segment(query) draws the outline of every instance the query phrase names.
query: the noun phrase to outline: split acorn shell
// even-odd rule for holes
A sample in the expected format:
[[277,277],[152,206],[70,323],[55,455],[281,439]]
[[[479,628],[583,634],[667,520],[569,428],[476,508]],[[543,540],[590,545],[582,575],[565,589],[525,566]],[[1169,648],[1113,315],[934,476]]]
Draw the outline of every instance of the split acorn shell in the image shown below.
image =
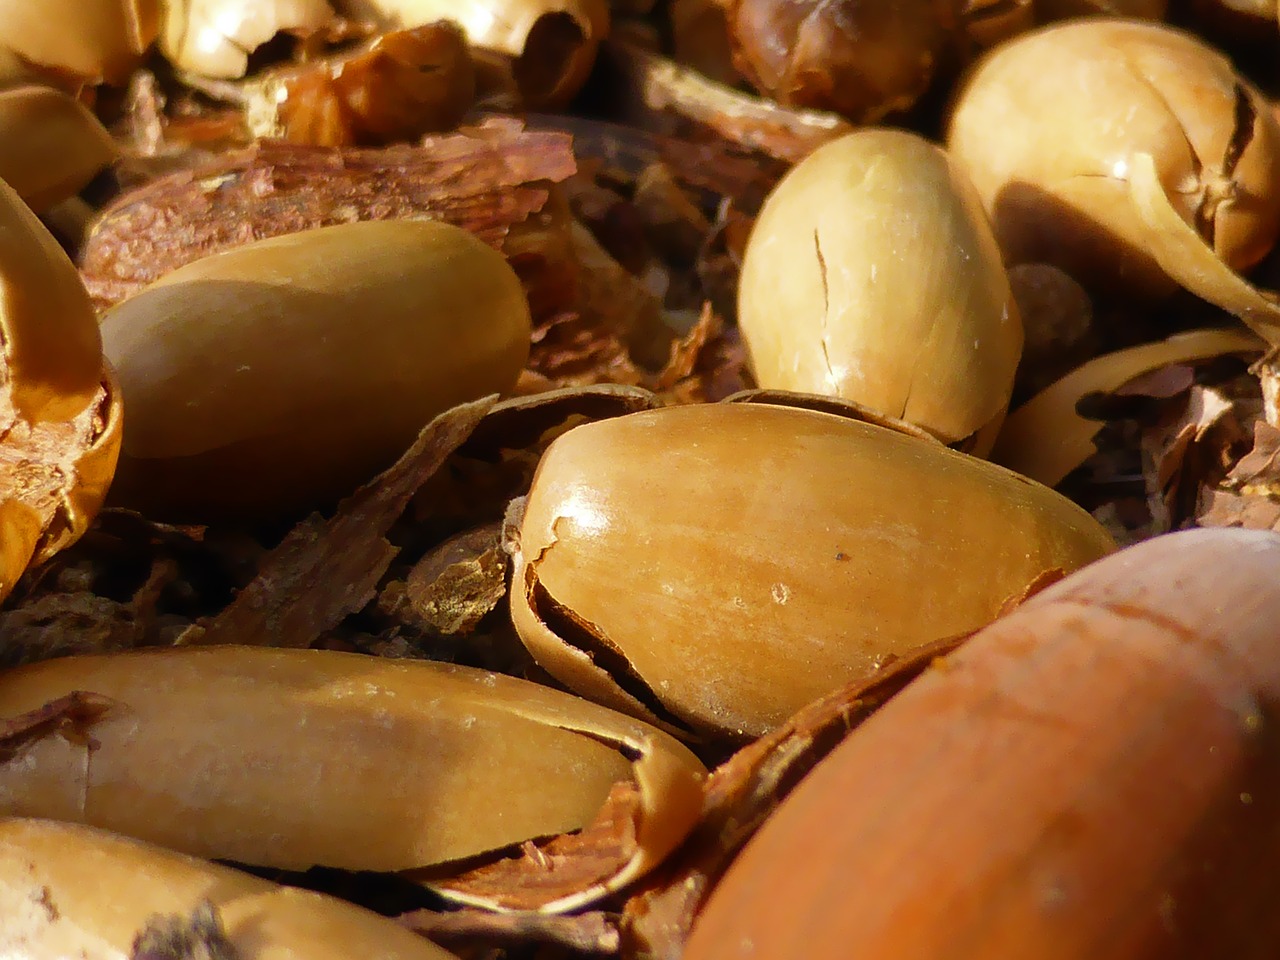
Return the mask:
[[189,521],[295,513],[346,494],[395,460],[434,416],[455,405],[512,388],[528,356],[531,320],[521,283],[503,256],[460,227],[428,221],[379,221],[339,225],[264,240],[205,258],[177,269],[110,311],[102,322],[104,348],[117,370],[129,410],[114,497],[152,516]]
[[1059,267],[1091,289],[1139,299],[1171,293],[1177,285],[1159,266],[1151,248],[1161,242],[1160,229],[1146,218],[1130,196],[1137,155],[1152,157],[1158,182],[1170,204],[1227,266],[1241,271],[1261,260],[1280,234],[1280,127],[1266,101],[1221,53],[1191,35],[1155,22],[1099,18],[1070,21],[1026,34],[992,51],[975,69],[959,93],[949,125],[946,145],[967,170],[990,214],[1007,263],[1046,262]]
[[1008,404],[1024,338],[998,247],[978,196],[961,169],[943,150],[912,133],[866,128],[824,145],[794,167],[772,191],[755,223],[744,256],[738,298],[739,322],[760,387],[838,396],[921,427],[950,444],[982,432],[980,455],[988,450]]
[[524,508],[513,572],[511,606],[516,629],[541,666],[575,692],[677,731],[741,737],[764,734],[808,702],[873,671],[888,658],[917,646],[984,626],[1050,571],[1069,572],[1112,551],[1114,541],[1092,517],[1063,497],[1016,474],[928,441],[832,414],[757,404],[717,404],[654,410],[577,427],[553,442],[540,463]]
[[635,786],[634,840],[596,887],[552,894],[542,909],[569,909],[635,878],[655,866],[687,833],[700,811],[702,766],[686,748],[659,730],[563,692],[514,678],[460,666],[326,651],[217,646],[61,658],[16,668],[0,675],[0,716],[13,718],[82,690],[106,701],[104,710],[83,724],[83,737],[64,737],[55,729],[28,742],[0,770],[0,814],[83,822],[191,855],[295,871],[318,865],[358,871],[411,871],[486,855],[513,845],[582,829],[592,822],[617,783]]

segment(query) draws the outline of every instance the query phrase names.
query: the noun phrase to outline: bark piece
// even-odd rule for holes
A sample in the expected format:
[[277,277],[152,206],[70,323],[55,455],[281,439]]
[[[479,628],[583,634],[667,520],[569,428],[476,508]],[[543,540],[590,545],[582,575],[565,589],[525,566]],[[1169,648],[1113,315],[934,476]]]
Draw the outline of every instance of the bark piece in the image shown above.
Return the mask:
[[384,538],[414,495],[475,428],[494,403],[493,397],[447,410],[424,428],[417,440],[395,465],[341,503],[334,517],[326,521],[314,516],[300,523],[264,561],[255,580],[227,608],[206,625],[195,627],[181,638],[183,643],[264,645],[307,648],[325,632],[375,598],[377,584],[399,550]]

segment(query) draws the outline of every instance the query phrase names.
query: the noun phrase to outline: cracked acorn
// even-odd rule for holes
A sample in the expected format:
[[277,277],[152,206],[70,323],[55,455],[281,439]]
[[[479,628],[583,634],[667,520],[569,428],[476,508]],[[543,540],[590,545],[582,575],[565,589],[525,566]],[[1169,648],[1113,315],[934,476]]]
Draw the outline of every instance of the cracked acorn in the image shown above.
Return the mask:
[[101,506],[114,472],[121,439],[121,393],[103,356],[97,322],[81,279],[63,250],[11,187],[0,179],[0,342],[3,346],[3,367],[0,371],[0,601],[7,597],[26,568],[48,559],[81,537]]
[[761,735],[809,702],[915,646],[984,626],[1047,574],[1072,571],[1114,550],[1113,540],[1091,516],[1058,494],[1005,470],[927,440],[830,414],[758,404],[720,404],[662,409],[577,427],[552,443],[539,465],[520,520],[511,587],[511,615],[521,638],[545,670],[579,694],[680,733],[736,737]]
[[199,519],[293,514],[344,494],[393,462],[431,418],[451,406],[512,388],[528,356],[531,320],[521,283],[503,256],[461,228],[439,222],[402,220],[346,224],[272,238],[197,260],[168,274],[108,312],[101,323],[105,350],[117,370],[129,410],[113,499],[159,518]]
[[[102,706],[81,725],[94,746],[56,732],[29,739],[12,760],[0,766],[0,813],[87,823],[188,854],[295,871],[318,865],[365,871],[413,871],[500,853],[511,846],[586,828],[604,807],[619,806],[623,832],[589,879],[570,891],[543,882],[539,910],[571,910],[622,886],[652,868],[684,837],[699,813],[703,767],[686,748],[659,730],[567,694],[522,680],[466,667],[323,651],[217,646],[54,659],[0,673],[0,716],[17,717],[79,690],[91,690]],[[434,869],[424,881],[447,896],[484,906],[500,906],[507,891],[451,881],[451,870]]]
[[1280,537],[1273,532],[1217,529],[1172,533],[1126,549],[1045,590],[938,662],[850,734],[805,778],[752,839],[708,900],[683,954],[689,960],[793,958],[798,941],[812,960],[946,958],[954,960],[1167,960],[1174,957],[1270,958],[1280,953],[1280,928],[1276,916],[1280,751],[1275,729],[1280,673],[1275,624],[1280,617]]
[[27,0],[0,0],[0,38],[9,51],[32,65],[53,70],[60,75],[90,83],[123,84],[142,60],[144,53],[158,34],[161,0],[43,0],[39,4]]
[[140,955],[138,951],[153,940],[165,943],[164,931],[177,928],[231,950],[232,956],[255,960],[347,960],[376,957],[382,960],[447,960],[454,955],[385,918],[334,897],[279,885],[225,866],[212,864],[91,828],[48,820],[0,819],[0,954],[14,960],[72,957],[105,960]]
[[98,171],[113,161],[120,152],[106,129],[84,105],[63,92],[44,86],[24,85],[0,91],[0,175],[34,211],[40,212],[74,195],[86,185]]
[[792,169],[771,192],[751,232],[742,267],[738,298],[739,322],[757,382],[763,387],[839,396],[917,425],[949,444],[965,441],[978,456],[988,451],[1008,405],[1023,339],[1022,328],[997,246],[979,199],[961,168],[938,147],[904,130],[866,129],[825,144]]
[[1174,248],[1168,218],[1190,233],[1226,267],[1243,271],[1269,252],[1280,229],[1280,129],[1267,103],[1220,53],[1189,34],[1151,22],[1093,19],[1068,22],[1026,34],[998,48],[979,64],[958,95],[947,136],[948,148],[967,170],[992,218],[1007,263],[1046,262],[1059,266],[1090,289],[1147,298],[1171,293],[1179,283],[1206,299],[1226,307],[1199,265]]

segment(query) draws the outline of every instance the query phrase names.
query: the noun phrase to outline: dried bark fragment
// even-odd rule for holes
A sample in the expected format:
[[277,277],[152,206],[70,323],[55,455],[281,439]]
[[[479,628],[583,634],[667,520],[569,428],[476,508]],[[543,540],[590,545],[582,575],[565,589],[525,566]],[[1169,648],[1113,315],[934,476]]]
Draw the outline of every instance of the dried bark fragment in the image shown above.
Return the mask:
[[205,901],[196,907],[189,917],[157,915],[151,917],[134,940],[130,960],[239,960],[239,956],[224,929],[217,910],[211,902]]
[[579,388],[560,388],[532,396],[511,399],[496,404],[458,451],[415,498],[412,512],[419,523],[447,520],[454,529],[489,523],[505,509],[509,501],[527,491],[543,450],[558,436],[580,423],[611,418],[659,406],[658,397],[643,388],[619,384],[601,384]]
[[263,562],[256,577],[224,611],[207,624],[194,627],[181,638],[181,643],[263,645],[306,648],[351,613],[359,610],[376,596],[376,586],[399,550],[384,538],[416,492],[472,432],[494,403],[491,397],[447,410],[424,428],[418,438],[397,463],[341,503],[334,517],[325,521],[314,515],[300,523]]
[[485,616],[495,608],[505,595],[507,559],[502,549],[502,524],[498,522],[462,534],[446,541],[426,555],[409,573],[404,590],[406,605],[422,624],[444,635],[470,634]]
[[678,960],[693,920],[708,893],[738,851],[806,773],[853,729],[930,665],[955,650],[966,637],[941,640],[888,663],[871,678],[860,680],[807,706],[779,728],[738,751],[728,761],[715,769],[706,783],[701,819],[682,847],[626,901],[622,922],[626,954],[641,955],[657,960]]
[[553,186],[576,170],[569,137],[560,134],[525,132],[518,121],[494,119],[460,133],[426,138],[421,145],[371,149],[315,147],[267,141],[220,157],[204,170],[178,172],[124,194],[107,207],[82,252],[81,272],[98,308],[109,307],[185,263],[244,243],[321,226],[361,220],[434,218],[462,226],[505,254],[525,284],[536,319],[574,308],[576,268],[569,252],[565,222],[555,209]]
[[605,913],[597,911],[568,916],[551,916],[529,912],[497,913],[471,908],[463,908],[449,912],[418,910],[398,916],[396,921],[444,946],[457,950],[469,947],[519,947],[542,944],[565,948],[578,954],[601,955],[617,954],[620,944],[620,936],[614,919]]
[[114,704],[110,699],[90,692],[74,691],[12,718],[0,719],[0,763],[6,763],[18,755],[27,744],[55,734],[78,743],[93,743],[87,732],[94,722]]
[[789,163],[797,162],[821,144],[852,131],[852,126],[835,114],[823,111],[790,109],[732,89],[708,79],[695,71],[634,45],[610,42],[606,48],[629,82],[642,109],[663,113],[668,111],[709,128],[729,141]]
[[502,857],[444,879],[422,879],[426,884],[448,898],[504,910],[535,911],[547,903],[595,889],[603,893],[607,882],[634,856],[637,846],[636,823],[640,815],[640,792],[633,782],[615,783],[594,821],[582,830],[545,840],[526,841],[514,855]]

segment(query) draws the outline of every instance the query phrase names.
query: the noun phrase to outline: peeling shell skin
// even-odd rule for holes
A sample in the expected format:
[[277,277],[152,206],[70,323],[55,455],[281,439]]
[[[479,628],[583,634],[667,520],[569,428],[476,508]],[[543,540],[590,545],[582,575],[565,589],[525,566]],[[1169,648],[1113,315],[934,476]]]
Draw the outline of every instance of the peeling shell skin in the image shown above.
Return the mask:
[[862,130],[823,146],[791,170],[769,196],[751,233],[743,262],[738,299],[739,321],[757,381],[762,387],[841,396],[922,427],[946,442],[958,442],[1004,417],[1024,337],[999,252],[980,202],[964,174],[943,151],[914,134],[891,130]]
[[699,918],[684,955],[687,960],[792,958],[800,941],[809,960],[917,960],[945,957],[955,960],[1200,960],[1211,957],[1262,960],[1280,955],[1277,860],[1280,855],[1280,740],[1274,723],[1280,699],[1280,650],[1275,643],[1280,611],[1280,537],[1269,531],[1212,530],[1178,533],[1146,541],[1051,587],[938,663],[844,740],[794,791],[734,862]]
[[0,175],[35,211],[41,211],[74,195],[89,182],[96,173],[115,159],[119,151],[106,129],[84,105],[66,94],[44,86],[24,86],[0,91]]
[[315,32],[334,22],[337,18],[326,0],[171,0],[166,5],[163,31],[160,41],[162,53],[179,69],[209,77],[232,79],[244,76],[250,53],[282,31]]
[[19,668],[0,675],[0,716],[18,715],[76,690],[91,691],[115,702],[87,731],[97,747],[54,734],[36,741],[0,769],[0,813],[88,823],[192,855],[295,870],[317,864],[351,870],[402,871],[476,856],[514,844],[579,829],[591,821],[614,783],[635,781],[643,795],[637,849],[627,877],[645,871],[669,852],[691,827],[700,806],[701,765],[686,749],[660,731],[559,691],[484,671],[425,661],[390,661],[358,654],[232,646],[65,658]]
[[[1197,215],[1212,222],[1211,245],[1220,259],[1238,271],[1253,265],[1273,246],[1280,224],[1280,127],[1257,91],[1237,75],[1227,59],[1192,36],[1155,23],[1110,19],[1076,20],[1025,35],[993,51],[977,68],[959,95],[949,128],[948,148],[967,169],[991,217],[1007,263],[1050,262],[1089,286],[1136,297],[1164,295],[1175,286],[1147,252],[1153,233],[1128,199],[1127,179],[1133,155],[1146,152],[1155,158],[1160,181],[1183,220],[1198,227]],[[1238,91],[1254,111],[1251,141],[1230,173],[1224,169],[1236,125]]]
[[459,227],[426,221],[384,221],[347,224],[268,239],[199,260],[174,271],[106,314],[102,327],[106,354],[117,368],[129,411],[116,496],[150,515],[189,519],[295,512],[347,493],[395,460],[433,416],[457,404],[512,388],[529,354],[530,314],[519,280],[501,255]]
[[104,367],[96,319],[80,277],[64,251],[11,187],[0,180],[0,342],[3,346],[0,399],[0,601],[6,598],[27,566],[45,560],[83,535],[101,505],[113,476],[121,440],[121,395],[110,369]]
[[276,884],[227,867],[211,864],[91,828],[41,820],[9,819],[0,821],[0,952],[8,960],[129,960],[136,937],[156,915],[187,917],[204,901],[214,906],[237,960],[350,960],[357,957],[384,960],[446,960],[454,955],[387,919],[333,897]]
[[69,420],[92,402],[103,380],[102,344],[95,315],[76,268],[54,238],[10,186],[0,180],[0,334],[2,338],[8,391],[17,415],[31,422]]
[[45,0],[35,3],[30,0],[0,0],[0,35],[13,52],[29,62],[75,75],[90,83],[124,84],[158,33],[160,0]]
[[513,69],[526,109],[558,109],[566,106],[588,78],[600,44],[608,35],[611,23],[608,0],[339,0],[338,7],[345,15],[358,19],[370,19],[403,29],[445,19],[459,23],[473,46],[494,50],[516,59]]
[[[872,671],[890,655],[985,625],[1047,570],[1073,570],[1115,549],[1109,535],[1081,509],[1049,490],[980,460],[876,426],[811,411],[749,403],[663,409],[577,427],[554,442],[539,465],[526,505],[513,576],[511,614],[522,639],[544,669],[575,691],[618,709],[700,732],[753,736],[767,732],[809,701]],[[637,698],[635,677],[621,686],[609,672],[623,658],[646,688]],[[587,632],[599,634],[595,660],[578,646]]]

